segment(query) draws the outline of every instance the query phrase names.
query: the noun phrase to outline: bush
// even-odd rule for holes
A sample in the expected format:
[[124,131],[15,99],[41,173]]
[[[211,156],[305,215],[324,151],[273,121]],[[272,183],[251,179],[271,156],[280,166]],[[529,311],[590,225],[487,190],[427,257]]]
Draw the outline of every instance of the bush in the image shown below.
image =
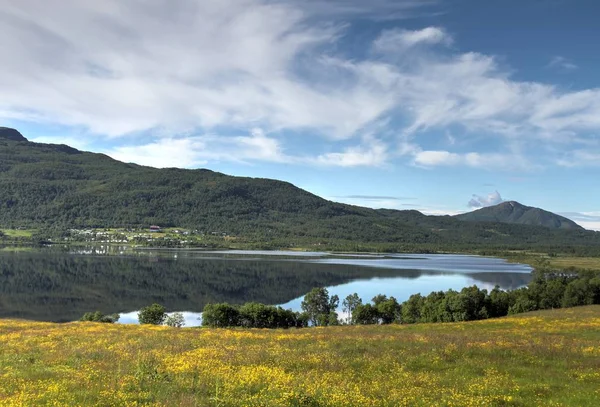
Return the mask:
[[114,323],[118,321],[120,317],[119,314],[115,314],[105,315],[99,311],[94,312],[89,312],[84,314],[80,320],[83,321],[95,322],[110,323]]
[[226,327],[239,326],[240,322],[240,313],[237,307],[231,305],[226,303],[221,303],[219,304],[206,304],[203,310],[202,319],[202,325],[212,327]]
[[185,322],[183,314],[179,312],[175,312],[175,313],[166,316],[164,323],[166,325],[171,327],[180,328],[184,326]]
[[147,307],[141,309],[138,314],[138,319],[140,324],[162,325],[166,318],[166,311],[165,307],[159,304],[155,303]]

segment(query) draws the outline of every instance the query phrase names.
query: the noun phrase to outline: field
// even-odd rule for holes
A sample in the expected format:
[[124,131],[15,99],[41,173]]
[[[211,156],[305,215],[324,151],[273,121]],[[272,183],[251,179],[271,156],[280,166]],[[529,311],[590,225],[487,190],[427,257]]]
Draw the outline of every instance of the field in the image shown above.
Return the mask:
[[579,269],[600,270],[600,257],[559,257],[555,258],[551,258],[549,259],[551,267],[560,268],[574,267]]
[[7,237],[12,238],[31,238],[35,230],[10,229],[0,229],[0,231],[4,233]]
[[408,405],[483,406],[600,406],[600,305],[524,314],[518,316],[467,323],[315,328],[296,330],[228,330],[80,323],[58,324],[0,320],[0,405],[5,406],[62,406],[85,405],[120,406],[396,406]]

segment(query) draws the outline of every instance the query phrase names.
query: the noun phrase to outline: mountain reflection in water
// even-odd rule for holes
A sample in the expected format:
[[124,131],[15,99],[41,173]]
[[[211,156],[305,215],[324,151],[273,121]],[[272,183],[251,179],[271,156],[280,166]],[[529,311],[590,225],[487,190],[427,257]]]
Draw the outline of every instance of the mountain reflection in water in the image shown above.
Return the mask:
[[401,302],[411,294],[419,292],[424,293],[451,288],[459,289],[466,285],[476,284],[483,287],[492,287],[496,284],[505,289],[513,289],[527,284],[530,279],[530,267],[518,264],[511,264],[499,259],[470,256],[438,255],[330,255],[326,253],[299,254],[292,252],[204,252],[192,250],[157,250],[111,255],[95,249],[28,251],[0,251],[0,318],[17,318],[59,322],[76,320],[86,312],[99,310],[104,313],[129,312],[155,302],[162,304],[170,311],[200,312],[207,302],[225,302],[237,304],[253,301],[269,304],[285,304],[295,309],[299,307],[299,298],[314,287],[329,287],[332,293],[356,292],[367,301],[374,295],[373,290],[378,288],[379,293],[396,296]]

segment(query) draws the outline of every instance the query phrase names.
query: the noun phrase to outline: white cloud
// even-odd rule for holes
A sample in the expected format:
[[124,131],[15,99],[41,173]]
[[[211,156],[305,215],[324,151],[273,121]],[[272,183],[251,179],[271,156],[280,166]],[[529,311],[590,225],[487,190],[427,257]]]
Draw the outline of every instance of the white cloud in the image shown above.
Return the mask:
[[572,220],[586,229],[591,230],[600,231],[600,211],[591,211],[589,212],[564,212],[559,214],[568,218]]
[[385,53],[390,52],[403,52],[411,48],[421,45],[433,45],[435,44],[450,45],[453,41],[450,35],[444,29],[437,27],[427,27],[423,29],[414,31],[399,29],[393,29],[384,31],[374,42],[373,46],[376,51]]
[[[308,21],[323,10],[314,2],[303,8],[295,1],[239,0],[207,1],[185,0],[174,3],[164,0],[146,4],[108,0],[96,4],[67,0],[49,7],[41,0],[26,0],[15,2],[0,0],[3,12],[0,24],[3,34],[0,40],[4,58],[0,70],[0,87],[3,95],[0,106],[5,118],[19,116],[24,111],[32,112],[36,120],[86,126],[91,132],[115,136],[160,127],[176,132],[201,127],[206,129],[226,125],[249,127],[259,125],[270,130],[285,128],[312,128],[332,137],[346,138],[387,110],[390,105],[378,91],[353,83],[314,86],[296,75],[294,68],[299,59],[306,59],[311,76],[323,69],[328,74],[327,66],[319,66],[317,48],[327,46],[338,39],[340,26]],[[366,8],[356,3],[354,13]],[[382,6],[391,7],[390,2],[379,2]],[[329,11],[340,10],[341,3]]]
[[281,162],[289,162],[295,159],[286,155],[277,140],[267,137],[261,129],[254,129],[249,136],[221,137],[213,135],[192,136],[185,138],[162,138],[154,142],[139,146],[125,146],[113,148],[105,153],[110,156],[121,161],[162,168],[167,167],[180,167],[191,168],[206,164],[207,162],[230,161],[245,163],[256,161]]
[[494,191],[496,192],[491,193],[486,196],[481,196],[474,194],[468,203],[468,206],[472,208],[478,208],[496,205],[501,203],[504,201],[498,191]]
[[564,167],[589,167],[600,166],[600,151],[586,150],[574,150],[574,151],[567,153],[566,156],[561,158],[557,160],[557,164]]
[[578,66],[570,60],[564,57],[560,56],[554,56],[550,61],[547,66],[550,68],[557,68],[566,71],[570,71],[577,70]]
[[[190,165],[216,160],[263,161],[281,162],[295,155],[282,153],[287,141],[279,136],[289,130],[298,134],[305,132],[356,145],[324,153],[322,148],[311,157],[292,158],[298,162],[344,166],[382,166],[401,155],[412,157],[415,164],[428,167],[464,165],[475,168],[512,169],[535,169],[525,153],[529,151],[553,155],[546,161],[567,165],[596,165],[596,154],[581,149],[600,129],[600,88],[569,90],[542,83],[519,81],[494,56],[477,53],[460,53],[447,47],[453,39],[442,27],[427,27],[410,31],[399,26],[378,34],[368,48],[378,51],[358,59],[339,52],[353,18],[407,17],[432,2],[379,0],[374,3],[336,0],[330,2],[290,0],[155,1],[151,3],[114,1],[90,2],[67,0],[50,4],[40,0],[0,1],[0,45],[4,61],[0,66],[0,119],[14,119],[77,126],[97,135],[117,137],[135,133],[142,147],[135,147],[125,140],[111,152],[118,157],[133,157],[146,163],[162,146],[170,156],[183,150],[181,162]],[[497,138],[495,151],[443,151],[444,146],[422,146],[421,133],[432,129],[443,133],[451,126],[455,144],[464,148],[463,133]],[[231,128],[248,132],[259,127],[271,136],[238,138],[228,135]],[[387,123],[373,133],[373,142],[357,142],[374,123]],[[186,142],[177,135],[201,133],[215,136],[193,136]],[[145,138],[148,130],[162,135],[160,140]],[[168,166],[178,161],[150,159]],[[552,152],[551,146],[561,145],[560,152]]]
[[388,154],[386,145],[378,140],[369,139],[363,145],[348,147],[342,152],[329,153],[318,156],[315,162],[321,165],[330,166],[350,167],[365,166],[381,166],[385,165],[388,159]]
[[531,166],[524,158],[517,155],[471,152],[462,154],[441,150],[427,150],[425,151],[417,151],[413,153],[415,165],[426,167],[449,166],[466,166],[475,168],[490,169],[504,169],[502,170],[531,168]]

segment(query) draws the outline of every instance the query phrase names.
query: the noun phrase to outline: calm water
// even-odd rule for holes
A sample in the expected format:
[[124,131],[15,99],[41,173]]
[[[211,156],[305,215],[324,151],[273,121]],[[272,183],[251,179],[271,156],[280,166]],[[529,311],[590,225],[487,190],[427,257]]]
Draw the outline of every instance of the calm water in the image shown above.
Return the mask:
[[156,301],[173,311],[184,311],[187,326],[199,325],[199,313],[207,302],[226,302],[238,304],[253,301],[269,304],[279,304],[299,311],[302,296],[314,287],[324,287],[341,298],[355,292],[366,302],[378,293],[394,296],[401,302],[414,293],[427,294],[432,291],[462,288],[473,284],[490,289],[497,285],[505,289],[519,288],[529,282],[531,268],[525,265],[508,263],[500,259],[458,255],[335,255],[324,253],[169,250],[130,250],[114,248],[71,249],[18,252],[0,251],[0,318],[20,318],[58,322],[76,320],[85,312],[99,310],[105,313],[121,312],[121,323],[137,322],[136,310]]

